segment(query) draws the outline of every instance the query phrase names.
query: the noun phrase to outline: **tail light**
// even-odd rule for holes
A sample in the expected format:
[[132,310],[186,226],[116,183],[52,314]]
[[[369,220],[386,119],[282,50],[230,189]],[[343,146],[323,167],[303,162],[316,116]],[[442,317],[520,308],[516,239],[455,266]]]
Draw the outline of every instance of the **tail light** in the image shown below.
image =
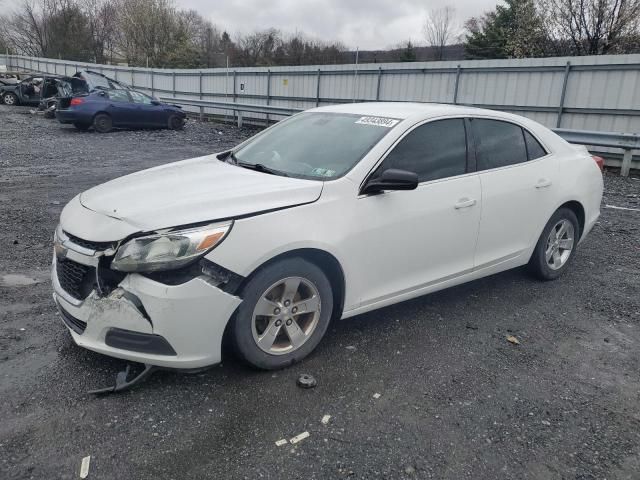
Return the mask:
[[601,171],[602,173],[604,169],[604,160],[602,157],[598,156],[592,156],[593,159],[596,163]]
[[84,103],[84,100],[85,99],[76,97],[77,98],[72,98],[70,102],[70,106],[80,105],[80,104]]

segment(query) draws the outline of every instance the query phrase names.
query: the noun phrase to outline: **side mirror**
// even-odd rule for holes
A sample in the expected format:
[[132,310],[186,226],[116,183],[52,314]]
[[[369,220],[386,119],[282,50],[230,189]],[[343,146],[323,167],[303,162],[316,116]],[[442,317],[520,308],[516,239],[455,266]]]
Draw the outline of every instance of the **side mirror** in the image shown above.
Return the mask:
[[161,102],[155,98],[151,100],[151,104],[157,106],[161,105]]
[[416,173],[399,169],[387,169],[378,177],[370,179],[365,185],[360,193],[365,194],[376,193],[388,190],[388,191],[397,190],[413,190],[417,188],[418,184],[418,176]]

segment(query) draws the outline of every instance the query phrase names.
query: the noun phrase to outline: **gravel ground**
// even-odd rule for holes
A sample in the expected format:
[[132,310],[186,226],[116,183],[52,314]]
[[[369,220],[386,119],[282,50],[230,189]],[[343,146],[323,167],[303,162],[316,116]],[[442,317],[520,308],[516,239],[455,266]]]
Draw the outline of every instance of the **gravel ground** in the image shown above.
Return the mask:
[[[281,478],[594,479],[639,479],[640,471],[640,212],[605,208],[600,222],[582,245],[568,274],[558,281],[544,284],[530,279],[521,268],[334,324],[316,352],[306,362],[276,373],[253,372],[229,357],[222,365],[196,375],[160,372],[134,391],[98,398],[85,392],[111,383],[123,363],[76,347],[56,315],[48,282],[52,234],[63,205],[80,191],[120,175],[151,166],[217,151],[245,139],[253,131],[224,125],[189,123],[184,131],[84,133],[29,114],[25,108],[0,106],[0,281],[0,479],[77,479],[82,456],[91,455],[90,479]],[[640,180],[607,175],[604,204],[640,209]],[[316,376],[319,385],[310,391],[298,388],[294,381],[302,371]],[[274,442],[309,430],[310,437],[295,445],[277,447]],[[515,346],[506,341],[506,335],[515,335],[522,344]],[[325,413],[332,416],[327,426],[319,422]]]

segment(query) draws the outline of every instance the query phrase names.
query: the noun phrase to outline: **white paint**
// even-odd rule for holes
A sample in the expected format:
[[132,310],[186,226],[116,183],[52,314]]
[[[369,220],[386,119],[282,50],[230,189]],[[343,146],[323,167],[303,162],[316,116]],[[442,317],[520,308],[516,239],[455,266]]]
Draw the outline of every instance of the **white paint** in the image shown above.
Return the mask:
[[322,417],[321,422],[323,425],[327,425],[329,422],[332,416],[327,414]]
[[279,447],[289,443],[287,439],[281,439],[275,442],[275,445]]

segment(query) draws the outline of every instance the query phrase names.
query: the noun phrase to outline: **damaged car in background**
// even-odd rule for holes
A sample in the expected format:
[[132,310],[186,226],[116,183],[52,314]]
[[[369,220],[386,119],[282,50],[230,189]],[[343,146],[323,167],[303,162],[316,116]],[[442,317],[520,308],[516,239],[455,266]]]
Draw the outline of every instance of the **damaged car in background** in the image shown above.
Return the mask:
[[88,70],[77,71],[73,76],[66,76],[46,74],[41,75],[37,74],[29,76],[20,82],[8,85],[0,86],[0,97],[5,105],[14,105],[37,106],[37,111],[44,112],[44,116],[48,118],[55,118],[55,110],[57,109],[59,100],[63,100],[78,94],[85,94],[92,91],[118,88],[125,89],[129,87],[100,73]]
[[186,114],[179,106],[161,102],[157,99],[141,92],[130,89],[113,89],[109,90],[99,89],[89,93],[82,93],[59,99],[57,104],[56,117],[62,124],[73,124],[78,130],[87,130],[91,128],[100,133],[106,133],[116,128],[167,128],[173,130],[179,130],[183,128]]
[[303,359],[316,348],[332,320],[346,318],[523,265],[542,280],[559,278],[570,265],[577,248],[599,218],[603,181],[599,166],[584,148],[576,148],[540,124],[517,115],[457,106],[398,102],[349,104],[316,108],[281,121],[229,151],[165,165],[118,178],[79,194],[64,208],[56,231],[52,273],[54,296],[61,318],[77,345],[103,354],[147,365],[145,372],[157,367],[192,370],[220,363],[224,338],[240,358],[258,369],[280,369]]

